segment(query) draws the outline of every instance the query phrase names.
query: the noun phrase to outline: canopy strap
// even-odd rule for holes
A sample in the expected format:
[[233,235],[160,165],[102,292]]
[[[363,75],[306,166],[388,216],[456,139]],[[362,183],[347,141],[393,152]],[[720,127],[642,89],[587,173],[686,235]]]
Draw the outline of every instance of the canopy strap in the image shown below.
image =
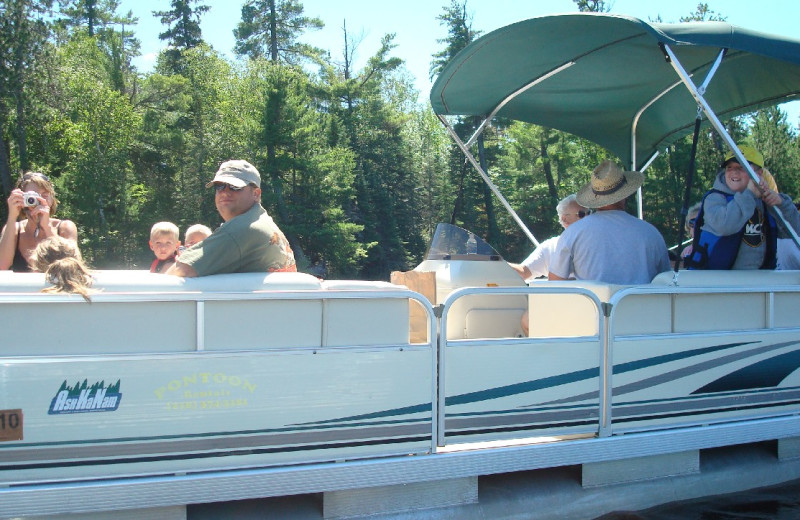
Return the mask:
[[[686,221],[688,214],[689,200],[691,195],[691,191],[696,165],[696,156],[702,118],[702,111],[698,106],[698,112],[696,116],[690,156],[687,174],[686,185],[683,199],[683,203],[679,219],[680,223],[679,227],[678,244],[683,244]],[[678,272],[682,259],[680,249],[677,253],[677,258],[674,264],[674,272]]]

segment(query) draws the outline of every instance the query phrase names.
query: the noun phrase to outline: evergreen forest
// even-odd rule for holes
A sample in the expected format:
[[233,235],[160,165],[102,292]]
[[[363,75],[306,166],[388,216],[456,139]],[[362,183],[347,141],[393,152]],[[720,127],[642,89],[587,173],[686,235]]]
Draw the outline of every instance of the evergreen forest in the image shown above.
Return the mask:
[[[411,269],[421,261],[437,222],[452,223],[479,234],[509,261],[520,262],[534,247],[449,139],[427,103],[422,103],[403,61],[393,55],[393,34],[382,35],[379,50],[359,70],[353,67],[354,40],[344,29],[339,54],[304,43],[304,34],[322,26],[324,21],[305,15],[301,0],[246,0],[234,31],[236,59],[228,59],[205,43],[199,21],[208,9],[200,0],[163,0],[163,10],[152,13],[162,22],[164,47],[152,72],[137,71],[131,61],[140,54],[136,18],[119,11],[118,0],[0,0],[0,175],[5,201],[22,171],[41,171],[52,177],[60,203],[56,217],[72,219],[78,227],[81,251],[90,266],[100,269],[146,269],[153,257],[148,247],[149,229],[155,221],[173,221],[182,230],[197,222],[214,228],[221,223],[210,190],[204,187],[224,159],[243,158],[257,166],[262,176],[262,203],[288,237],[296,256],[299,270],[327,278],[388,279],[391,271]],[[565,133],[524,123],[497,121],[481,142],[491,178],[539,241],[560,233],[555,203],[584,184],[593,168],[606,157],[623,162],[598,146]],[[750,142],[761,150],[782,192],[800,197],[800,151],[796,128],[778,106],[724,122],[735,140]],[[643,194],[645,218],[660,230],[670,246],[678,240],[691,137],[664,150],[648,169]],[[462,48],[482,34],[466,0],[450,0],[440,10],[441,37],[430,58],[432,77]],[[699,201],[715,175],[726,150],[708,130],[701,135],[691,203]],[[677,21],[726,19],[700,2],[696,11]],[[610,11],[605,1],[575,0],[575,11]],[[465,117],[454,125],[463,136],[472,135],[476,122]],[[0,217],[5,223],[8,205],[2,203]]]

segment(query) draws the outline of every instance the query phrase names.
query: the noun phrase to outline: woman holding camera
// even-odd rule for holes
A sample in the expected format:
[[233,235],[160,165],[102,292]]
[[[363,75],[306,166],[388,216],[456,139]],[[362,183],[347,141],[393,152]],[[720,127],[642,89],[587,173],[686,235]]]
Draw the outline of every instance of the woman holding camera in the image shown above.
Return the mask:
[[20,179],[8,199],[8,217],[0,238],[0,269],[5,270],[11,269],[16,272],[27,272],[32,270],[30,264],[33,252],[39,243],[50,236],[57,235],[77,242],[77,229],[73,221],[51,218],[58,204],[52,184],[47,176],[38,172],[26,172]]

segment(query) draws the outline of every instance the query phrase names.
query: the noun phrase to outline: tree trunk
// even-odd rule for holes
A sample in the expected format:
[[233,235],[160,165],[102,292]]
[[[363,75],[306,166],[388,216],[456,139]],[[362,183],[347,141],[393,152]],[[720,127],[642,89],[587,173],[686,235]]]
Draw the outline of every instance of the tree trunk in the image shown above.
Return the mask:
[[18,84],[18,90],[15,96],[16,100],[16,104],[17,120],[16,124],[17,130],[17,142],[19,153],[20,168],[23,172],[28,171],[29,167],[27,152],[26,128],[23,93],[22,92],[22,86]]
[[96,7],[96,1],[86,1],[87,13],[87,21],[88,33],[90,37],[93,37],[95,33],[95,25],[97,24]]
[[461,210],[461,208],[464,203],[464,184],[466,172],[466,165],[462,160],[459,172],[459,178],[458,189],[454,203],[453,211],[451,215],[450,224],[455,225],[456,223],[457,217]]
[[277,23],[277,16],[275,0],[269,0],[270,18],[270,58],[272,62],[277,64],[278,60],[278,46]]
[[548,190],[554,206],[558,203],[559,198],[557,189],[552,172],[552,166],[547,148],[548,136],[548,130],[543,130],[540,141],[540,152],[543,165],[543,169],[548,186]]
[[[14,78],[12,87],[13,91],[13,96],[15,100],[17,117],[16,116],[17,139],[20,167],[23,172],[28,170],[28,163],[26,139],[26,130],[24,104],[25,63],[24,46],[20,41],[15,44],[14,66],[13,75]],[[27,27],[27,22],[26,18],[27,14],[23,8],[18,7],[17,11],[13,13],[18,31],[23,27]]]
[[[496,247],[500,242],[501,235],[497,223],[496,216],[493,205],[493,194],[489,186],[484,181],[482,184],[485,209],[487,218],[487,242]],[[486,161],[484,145],[484,136],[482,133],[478,138],[477,145],[478,143],[479,161],[480,165],[484,172],[488,175],[487,165]]]
[[4,139],[0,136],[0,180],[2,183],[4,197],[7,198],[13,188],[13,181],[11,175],[7,144]]
[[11,175],[9,151],[8,144],[4,138],[2,130],[5,128],[6,122],[6,108],[5,103],[0,100],[0,181],[2,184],[4,198],[7,198],[13,188],[13,180]]

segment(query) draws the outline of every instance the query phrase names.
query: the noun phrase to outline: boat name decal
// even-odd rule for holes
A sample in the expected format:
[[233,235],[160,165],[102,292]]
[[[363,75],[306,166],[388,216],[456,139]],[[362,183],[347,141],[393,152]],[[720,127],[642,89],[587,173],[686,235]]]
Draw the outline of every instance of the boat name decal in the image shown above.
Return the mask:
[[231,408],[248,406],[247,395],[255,394],[256,386],[246,378],[219,372],[198,372],[173,379],[154,390],[155,395],[158,400],[166,400],[167,410],[208,409]]
[[83,383],[78,383],[70,387],[65,380],[51,402],[48,414],[52,415],[63,414],[116,411],[119,406],[122,396],[120,392],[120,380],[113,384],[106,386],[104,381],[96,382],[92,385],[88,385],[88,380],[84,379]]

